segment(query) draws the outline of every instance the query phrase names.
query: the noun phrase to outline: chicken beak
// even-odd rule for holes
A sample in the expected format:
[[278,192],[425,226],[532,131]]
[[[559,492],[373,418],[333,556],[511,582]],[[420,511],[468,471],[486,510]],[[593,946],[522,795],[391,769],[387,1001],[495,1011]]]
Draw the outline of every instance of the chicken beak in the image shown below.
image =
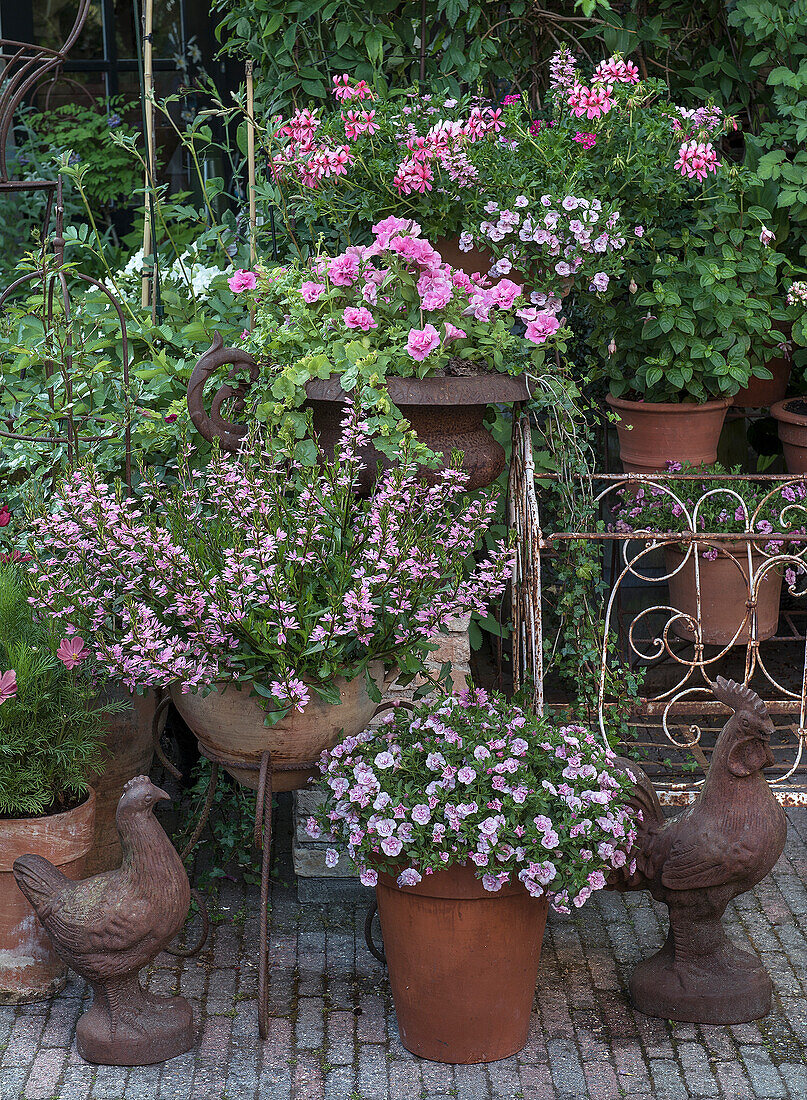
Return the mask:
[[163,790],[153,785],[152,788],[152,795],[155,802],[160,801],[172,801],[171,796]]

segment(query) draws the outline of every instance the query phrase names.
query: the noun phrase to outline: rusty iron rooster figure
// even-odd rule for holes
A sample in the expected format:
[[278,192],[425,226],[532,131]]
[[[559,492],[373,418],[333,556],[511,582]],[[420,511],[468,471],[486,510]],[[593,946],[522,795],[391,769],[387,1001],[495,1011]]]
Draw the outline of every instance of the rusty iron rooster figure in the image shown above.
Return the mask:
[[632,802],[643,814],[636,845],[636,871],[631,875],[624,869],[613,874],[608,885],[617,890],[646,890],[669,908],[669,933],[659,952],[638,964],[629,985],[634,1005],[645,1014],[673,1020],[718,1024],[739,1023],[761,1018],[771,1010],[772,981],[756,956],[733,945],[725,933],[721,920],[729,901],[760,883],[777,862],[786,841],[786,814],[773,795],[761,770],[774,764],[769,741],[775,729],[764,704],[751,689],[720,677],[712,687],[714,697],[735,711],[719,735],[706,779],[696,801],[675,817],[666,819],[650,779],[634,763],[624,762],[637,780]]
[[117,808],[116,821],[124,856],[121,868],[80,881],[71,881],[41,855],[23,855],[13,863],[14,877],[38,915],[62,960],[90,982],[94,991],[93,1004],[77,1024],[77,1048],[82,1057],[91,1062],[116,1065],[143,1065],[164,1061],[188,1050],[196,1040],[192,1012],[186,998],[161,996],[143,991],[137,975],[181,931],[189,910],[190,890],[187,874],[176,851],[152,812],[156,802],[170,797],[141,775],[127,782]]

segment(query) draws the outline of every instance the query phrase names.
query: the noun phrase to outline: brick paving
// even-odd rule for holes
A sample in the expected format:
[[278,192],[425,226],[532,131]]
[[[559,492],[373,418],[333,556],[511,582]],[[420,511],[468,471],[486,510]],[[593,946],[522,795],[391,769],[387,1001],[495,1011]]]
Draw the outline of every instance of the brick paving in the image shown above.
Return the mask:
[[807,1097],[807,889],[807,810],[790,810],[787,848],[771,877],[732,907],[727,922],[734,940],[759,952],[773,978],[776,998],[771,1016],[757,1023],[724,1028],[672,1023],[637,1014],[624,994],[632,967],[663,941],[663,912],[644,895],[602,895],[570,918],[549,918],[528,1045],[520,1055],[488,1066],[454,1067],[420,1061],[400,1044],[385,972],[363,945],[363,923],[367,899],[341,899],[329,905],[299,905],[290,868],[288,820],[278,842],[279,878],[272,895],[271,1039],[262,1045],[257,1037],[256,1014],[257,889],[225,883],[213,945],[199,959],[180,961],[162,955],[149,973],[150,989],[185,993],[193,1005],[201,1036],[196,1049],[162,1066],[128,1069],[88,1066],[77,1056],[73,1032],[87,995],[84,984],[73,977],[64,993],[50,1003],[0,1009],[0,1100],[378,1100],[486,1100],[500,1097],[509,1100],[679,1100]]

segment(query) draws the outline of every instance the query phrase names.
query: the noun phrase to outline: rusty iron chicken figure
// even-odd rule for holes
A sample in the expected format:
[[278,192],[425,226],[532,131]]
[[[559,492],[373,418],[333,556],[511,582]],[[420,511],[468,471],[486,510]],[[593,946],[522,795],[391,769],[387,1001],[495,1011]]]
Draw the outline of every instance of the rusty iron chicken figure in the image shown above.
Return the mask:
[[674,1020],[719,1024],[748,1022],[770,1012],[772,989],[770,978],[756,955],[738,948],[727,938],[721,920],[728,903],[760,882],[776,864],[786,842],[786,818],[762,772],[774,763],[769,743],[775,728],[761,699],[749,688],[718,676],[711,688],[716,699],[735,710],[716,741],[708,774],[696,801],[673,818],[666,818],[650,779],[631,761],[622,762],[637,780],[631,803],[643,812],[636,843],[636,870],[631,876],[625,868],[612,874],[608,885],[615,890],[647,890],[669,910],[669,931],[662,949],[636,967],[629,986],[634,1005],[645,1014]]
[[196,1039],[191,1007],[183,997],[160,996],[143,991],[137,975],[182,929],[190,906],[190,889],[187,874],[177,852],[152,812],[156,802],[170,797],[143,775],[127,782],[117,808],[116,821],[124,856],[121,868],[80,881],[70,880],[47,860],[37,855],[22,855],[13,864],[14,877],[38,915],[62,960],[93,985],[94,1002],[77,1024],[77,1051],[89,1062],[117,1065],[143,1065],[164,1061],[190,1049]]

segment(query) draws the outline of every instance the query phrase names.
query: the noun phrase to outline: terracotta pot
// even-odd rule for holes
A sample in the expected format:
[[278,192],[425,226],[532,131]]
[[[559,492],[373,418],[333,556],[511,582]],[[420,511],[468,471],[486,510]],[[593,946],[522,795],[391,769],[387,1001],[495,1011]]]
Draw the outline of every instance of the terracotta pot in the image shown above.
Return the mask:
[[[791,372],[793,368],[793,356],[781,354],[773,357],[765,362],[767,369],[773,374],[773,378],[752,378],[748,385],[739,390],[732,398],[732,404],[738,408],[767,408],[782,400],[787,392],[787,385],[791,379]],[[793,334],[793,325],[787,321],[773,321],[773,328],[782,334],[782,342],[789,341]]]
[[[433,243],[435,248],[440,254],[444,262],[450,263],[451,267],[462,271],[469,275],[477,273],[486,275],[494,262],[494,257],[488,249],[475,247],[465,252],[459,248],[459,236],[452,236],[439,239]],[[523,285],[528,296],[535,284],[541,280],[538,276],[532,277],[514,269],[506,276],[514,282]],[[559,293],[559,297],[564,298],[569,294],[574,282],[573,278],[563,279],[562,288]]]
[[18,887],[12,873],[13,861],[23,854],[38,854],[46,858],[70,878],[77,879],[84,877],[85,860],[92,846],[95,808],[95,796],[92,790],[83,804],[67,812],[36,818],[0,819],[0,1005],[46,999],[60,990],[66,982],[67,967],[56,954],[50,940],[31,906]]
[[[132,706],[130,710],[108,716],[106,723],[105,747],[108,754],[106,765],[101,773],[90,777],[96,799],[94,842],[85,864],[85,874],[89,876],[117,868],[121,861],[121,849],[115,819],[117,805],[126,782],[136,776],[149,774],[153,758],[153,720],[158,698],[152,690],[142,696],[134,695],[121,685],[107,686],[101,701],[131,700]],[[166,711],[161,715],[161,727],[165,724]]]
[[[729,644],[746,645],[751,637],[751,617],[746,605],[749,599],[747,541],[724,543],[726,552],[736,558],[741,568],[729,557],[721,554],[712,562],[700,554],[698,560],[701,596],[701,611],[700,620],[702,640],[705,644],[724,646]],[[694,552],[684,564],[685,553],[675,545],[664,549],[666,572],[671,575],[668,579],[671,605],[698,622]],[[777,631],[783,574],[779,568],[773,568],[765,573],[758,585],[756,640],[763,641],[773,636]],[[692,641],[696,636],[685,620],[676,619],[670,628],[677,636]],[[762,553],[752,547],[753,572],[756,576],[767,559]]]
[[784,455],[787,468],[790,473],[807,473],[807,398],[791,398],[775,403],[770,409],[770,413],[778,422],[778,433],[783,445]]
[[717,460],[717,447],[727,410],[733,399],[727,398],[710,401],[700,405],[688,403],[662,403],[624,400],[609,394],[606,398],[608,405],[621,416],[617,426],[623,470],[627,473],[650,473],[663,472],[668,461],[688,462],[695,466],[714,464]]
[[[368,726],[377,706],[369,697],[362,674],[350,682],[338,677],[334,681],[340,692],[341,704],[328,704],[313,694],[302,714],[295,709],[274,726],[264,726],[266,713],[250,693],[250,685],[225,684],[204,697],[199,693],[182,694],[177,686],[171,687],[171,697],[178,711],[198,739],[201,752],[221,760],[229,773],[246,787],[257,789],[260,772],[239,765],[248,764],[259,765],[263,752],[270,749],[275,767],[314,762],[324,750],[333,746],[342,735],[356,735]],[[299,789],[306,786],[309,778],[317,774],[317,768],[302,768],[273,772],[272,784],[275,791]],[[381,665],[371,667],[371,673],[381,688],[383,679]]]
[[[469,475],[468,491],[487,487],[501,474],[505,465],[505,451],[485,427],[484,418],[487,405],[492,402],[511,403],[529,399],[529,379],[495,373],[474,376],[452,376],[425,378],[386,378],[389,397],[411,424],[421,442],[448,460],[453,450],[463,451],[462,469]],[[334,445],[341,435],[340,425],[349,396],[342,388],[338,378],[311,381],[307,384],[308,404],[313,409],[313,426],[326,453],[332,454]],[[375,479],[377,465],[388,466],[388,459],[373,447],[366,447],[361,454],[367,467],[359,490],[367,494]],[[430,485],[439,480],[439,472],[423,468],[422,476]]]
[[470,866],[458,866],[436,872],[414,887],[399,888],[394,878],[380,874],[376,891],[391,988],[403,1045],[417,1056],[444,1063],[465,1064],[494,1061],[516,1054],[526,1043],[548,905],[546,898],[532,898],[520,883],[509,884],[496,893],[486,892]]

